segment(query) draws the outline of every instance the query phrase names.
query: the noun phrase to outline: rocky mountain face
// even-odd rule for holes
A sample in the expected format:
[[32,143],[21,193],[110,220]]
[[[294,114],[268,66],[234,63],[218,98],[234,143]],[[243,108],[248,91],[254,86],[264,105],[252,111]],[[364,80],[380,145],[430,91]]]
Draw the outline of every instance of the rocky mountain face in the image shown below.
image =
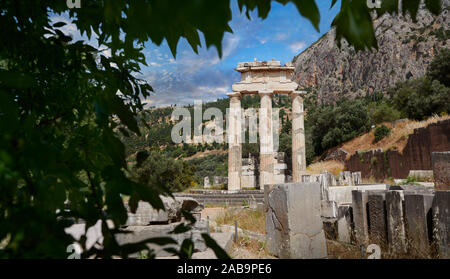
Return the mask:
[[400,81],[424,75],[431,60],[442,48],[450,48],[450,0],[442,0],[443,9],[439,16],[435,16],[423,7],[418,11],[417,22],[413,22],[409,16],[393,15],[386,14],[374,21],[374,25],[379,47],[378,51],[374,50],[367,50],[357,52],[344,41],[340,50],[335,44],[335,29],[331,30],[307,49],[292,59],[295,67],[295,80],[303,88],[315,87],[317,91],[319,101],[327,103],[333,102],[342,97],[350,97],[363,96],[367,93],[382,91],[383,92]]

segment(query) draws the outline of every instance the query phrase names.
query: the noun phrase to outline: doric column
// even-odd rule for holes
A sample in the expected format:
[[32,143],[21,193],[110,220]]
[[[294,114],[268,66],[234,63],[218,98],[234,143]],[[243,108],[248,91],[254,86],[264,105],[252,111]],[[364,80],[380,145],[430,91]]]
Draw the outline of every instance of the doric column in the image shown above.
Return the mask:
[[306,160],[305,141],[304,118],[303,97],[301,96],[306,93],[302,91],[295,91],[290,94],[292,98],[292,114],[293,118],[292,123],[292,170],[293,182],[301,182],[301,176],[305,174],[306,168]]
[[273,144],[273,135],[272,112],[272,92],[264,92],[259,92],[261,107],[259,113],[259,122],[260,156],[260,171],[259,180],[260,188],[263,189],[265,184],[273,184],[274,161]]
[[228,156],[228,191],[236,191],[241,189],[240,181],[242,165],[242,149],[241,145],[242,129],[241,95],[238,91],[226,94],[230,97],[230,107],[228,121],[229,121],[227,134],[228,138],[229,149]]

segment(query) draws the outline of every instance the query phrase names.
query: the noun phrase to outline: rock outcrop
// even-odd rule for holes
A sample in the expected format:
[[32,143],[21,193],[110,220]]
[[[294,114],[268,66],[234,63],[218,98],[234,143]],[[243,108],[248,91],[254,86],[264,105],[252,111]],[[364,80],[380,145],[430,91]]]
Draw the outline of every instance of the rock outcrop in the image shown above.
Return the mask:
[[378,51],[361,51],[357,52],[344,41],[340,50],[335,44],[335,29],[331,30],[307,49],[292,60],[295,67],[295,81],[303,88],[313,87],[317,89],[319,101],[327,103],[333,102],[342,97],[352,97],[363,96],[367,93],[382,92],[393,86],[398,82],[424,75],[428,65],[440,49],[449,47],[450,31],[449,33],[450,21],[449,0],[442,0],[443,9],[439,16],[434,16],[427,10],[422,7],[418,12],[416,24],[408,16],[386,14],[375,20],[374,25],[379,47]]

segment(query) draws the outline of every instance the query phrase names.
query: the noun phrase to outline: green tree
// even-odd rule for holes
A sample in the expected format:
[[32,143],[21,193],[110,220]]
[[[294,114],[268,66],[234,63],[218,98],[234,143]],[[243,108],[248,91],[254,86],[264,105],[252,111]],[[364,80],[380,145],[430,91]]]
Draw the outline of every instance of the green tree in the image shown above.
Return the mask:
[[394,106],[387,102],[375,103],[377,102],[371,102],[373,103],[369,103],[368,107],[369,115],[372,124],[378,124],[384,122],[391,122],[402,118],[402,113],[398,110],[393,107]]
[[445,113],[450,113],[450,88],[444,86],[437,80],[430,81],[426,76],[400,83],[391,91],[393,103],[397,109],[402,111],[411,119],[422,120],[425,118],[434,114]]
[[430,80],[437,80],[446,87],[450,87],[450,49],[441,49],[439,53],[434,57],[427,70],[427,75]]
[[163,152],[154,150],[149,153],[147,158],[140,165],[133,168],[132,174],[133,180],[144,185],[160,185],[160,187],[166,188],[173,192],[179,192],[184,190],[195,184],[194,176],[195,172],[195,166],[187,163],[186,161],[179,160],[175,160],[169,157],[165,154]]
[[369,123],[369,117],[364,99],[343,99],[335,105],[326,105],[320,106],[308,112],[307,119],[308,126],[311,126],[311,137],[314,147],[315,153],[319,154],[329,148],[336,146],[341,143],[351,139],[363,133],[368,129]]
[[[120,195],[130,195],[130,210],[135,210],[139,200],[148,201],[155,208],[164,208],[158,194],[171,195],[170,189],[161,185],[137,183],[130,179],[130,171],[125,159],[125,148],[114,131],[118,130],[126,137],[132,133],[141,134],[135,116],[144,108],[140,98],[147,98],[152,90],[149,84],[135,77],[146,62],[143,52],[144,43],[150,40],[159,46],[165,39],[175,57],[179,38],[185,38],[196,53],[201,42],[199,33],[202,33],[207,47],[215,46],[221,57],[223,34],[232,31],[228,24],[232,15],[229,1],[183,0],[126,1],[122,0],[84,0],[82,9],[69,9],[65,1],[56,0],[42,1],[1,0],[0,35],[4,39],[0,45],[0,132],[0,240],[7,239],[7,245],[0,253],[0,257],[40,257],[65,258],[67,245],[73,241],[64,231],[72,218],[85,220],[89,226],[102,219],[103,250],[85,250],[84,256],[94,255],[104,258],[121,256],[147,249],[145,242],[156,241],[151,239],[132,245],[119,246],[113,235],[118,231],[107,228],[106,220],[111,219],[118,228],[128,216]],[[333,23],[337,31],[337,43],[344,37],[357,49],[377,47],[368,7],[361,1],[343,0],[340,12]],[[61,32],[62,22],[52,23],[51,16],[67,12],[77,30],[91,38],[94,33],[98,35],[98,45],[109,49],[112,56],[105,56],[100,48],[95,48],[82,41],[75,42]],[[291,1],[277,0],[281,3],[293,2],[301,14],[309,19],[315,28],[319,27],[320,15],[314,0]],[[259,17],[264,19],[270,11],[270,1],[238,0],[241,11],[257,10]],[[419,1],[404,1],[403,12],[408,11],[415,17]],[[379,13],[394,12],[397,1],[384,1]],[[227,255],[206,235],[205,242],[213,248],[220,258]],[[439,13],[439,0],[430,0],[425,3],[432,12]],[[138,166],[146,156],[144,152],[137,152]],[[185,253],[186,244],[181,247],[180,256],[190,256]],[[174,243],[173,239],[165,239],[162,243]]]

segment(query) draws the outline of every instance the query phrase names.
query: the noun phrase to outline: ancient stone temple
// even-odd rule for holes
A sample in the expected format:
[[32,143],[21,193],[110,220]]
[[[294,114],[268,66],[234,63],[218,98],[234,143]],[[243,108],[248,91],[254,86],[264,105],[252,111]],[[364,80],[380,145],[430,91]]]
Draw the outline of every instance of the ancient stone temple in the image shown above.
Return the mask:
[[259,185],[261,189],[267,184],[272,184],[276,182],[275,169],[276,164],[274,156],[274,147],[272,115],[272,98],[274,94],[289,94],[292,98],[292,114],[293,118],[292,123],[292,170],[293,182],[301,182],[301,176],[306,169],[304,123],[303,100],[304,91],[297,91],[298,84],[292,81],[294,70],[292,64],[281,65],[280,61],[255,61],[251,62],[240,62],[235,70],[241,73],[241,81],[233,84],[232,87],[233,92],[227,94],[230,99],[230,104],[228,130],[229,153],[228,160],[228,190],[231,191],[241,190],[242,160],[242,151],[241,142],[243,130],[242,120],[241,97],[245,94],[258,94],[261,99],[261,107],[259,111],[260,162],[259,167]]

